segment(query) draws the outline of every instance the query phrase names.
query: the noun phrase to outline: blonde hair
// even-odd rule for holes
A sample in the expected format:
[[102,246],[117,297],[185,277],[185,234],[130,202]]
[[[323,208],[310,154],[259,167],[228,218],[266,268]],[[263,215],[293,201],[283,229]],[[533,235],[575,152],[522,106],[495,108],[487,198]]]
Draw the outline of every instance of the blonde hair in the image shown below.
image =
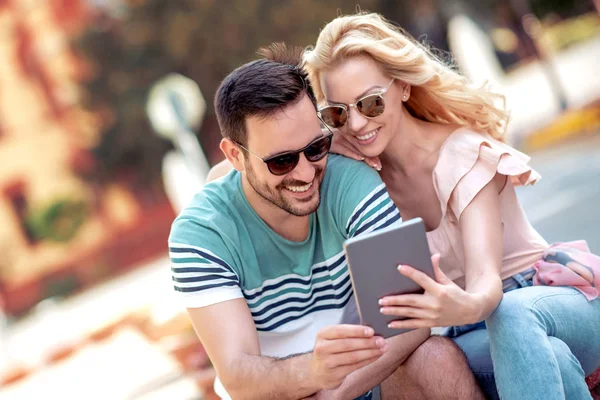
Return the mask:
[[[372,13],[359,13],[354,15],[338,17],[327,24],[320,34],[314,48],[307,48],[304,54],[304,66],[308,73],[318,101],[324,101],[324,94],[320,82],[320,73],[333,67],[344,60],[358,56],[368,56],[380,64],[385,73],[411,86],[411,95],[406,103],[407,110],[417,118],[432,122],[468,126],[473,130],[486,132],[496,139],[502,140],[509,116],[504,107],[504,96],[491,92],[485,87],[477,87],[469,84],[467,80],[448,66],[425,46],[378,14]],[[501,100],[503,107],[498,107],[496,100]]]

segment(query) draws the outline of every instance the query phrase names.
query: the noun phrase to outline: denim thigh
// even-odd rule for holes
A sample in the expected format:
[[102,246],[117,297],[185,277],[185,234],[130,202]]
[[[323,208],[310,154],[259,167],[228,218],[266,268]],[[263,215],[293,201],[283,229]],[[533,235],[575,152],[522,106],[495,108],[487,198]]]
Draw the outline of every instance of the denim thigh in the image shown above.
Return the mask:
[[490,345],[488,333],[484,321],[479,323],[463,326],[451,327],[445,331],[445,335],[452,339],[457,346],[462,350],[475,377],[486,398],[494,400],[499,399],[494,376],[493,367],[490,351]]

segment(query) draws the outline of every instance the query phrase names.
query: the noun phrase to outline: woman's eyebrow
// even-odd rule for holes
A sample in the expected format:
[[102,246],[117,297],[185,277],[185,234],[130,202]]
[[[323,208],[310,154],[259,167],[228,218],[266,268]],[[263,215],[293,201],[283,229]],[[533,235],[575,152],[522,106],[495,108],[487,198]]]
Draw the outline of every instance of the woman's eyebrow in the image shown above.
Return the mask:
[[[355,100],[357,100],[366,95],[375,89],[381,89],[384,87],[379,85],[375,85],[371,87],[364,91],[355,98]],[[331,100],[328,99],[327,102],[330,104],[344,104],[344,103]]]

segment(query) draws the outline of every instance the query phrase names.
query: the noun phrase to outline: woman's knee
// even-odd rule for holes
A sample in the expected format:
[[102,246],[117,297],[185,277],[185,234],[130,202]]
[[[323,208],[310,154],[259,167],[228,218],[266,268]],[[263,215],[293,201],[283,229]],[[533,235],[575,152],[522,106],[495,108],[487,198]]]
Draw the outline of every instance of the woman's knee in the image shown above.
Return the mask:
[[570,376],[565,374],[574,372],[580,376],[585,378],[585,374],[579,362],[567,344],[563,341],[557,338],[550,336],[548,339],[553,352],[560,370],[562,376]]
[[530,324],[538,318],[535,308],[535,304],[542,298],[549,294],[546,287],[528,287],[508,292],[504,294],[502,299],[498,306],[490,316],[486,320],[487,329],[494,330],[503,327],[507,327],[518,328],[518,324]]

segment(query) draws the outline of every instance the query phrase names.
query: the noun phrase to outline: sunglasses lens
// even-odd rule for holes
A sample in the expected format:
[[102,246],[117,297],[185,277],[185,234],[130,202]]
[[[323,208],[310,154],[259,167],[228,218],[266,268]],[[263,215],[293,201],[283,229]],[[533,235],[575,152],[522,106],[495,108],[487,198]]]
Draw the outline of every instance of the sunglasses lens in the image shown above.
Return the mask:
[[267,161],[267,166],[270,172],[275,175],[284,175],[290,172],[295,168],[298,163],[299,157],[299,153],[291,153],[287,154],[283,154]]
[[306,148],[304,153],[307,159],[311,162],[316,162],[322,159],[327,155],[331,147],[332,141],[332,135],[330,134],[318,140],[313,143],[307,148]]
[[385,108],[385,104],[383,98],[378,94],[368,96],[360,100],[357,104],[357,109],[364,115],[368,117],[375,117],[379,116],[383,113]]
[[346,124],[348,115],[346,111],[343,107],[331,106],[323,109],[320,112],[321,117],[325,123],[329,126],[333,128],[340,128]]

